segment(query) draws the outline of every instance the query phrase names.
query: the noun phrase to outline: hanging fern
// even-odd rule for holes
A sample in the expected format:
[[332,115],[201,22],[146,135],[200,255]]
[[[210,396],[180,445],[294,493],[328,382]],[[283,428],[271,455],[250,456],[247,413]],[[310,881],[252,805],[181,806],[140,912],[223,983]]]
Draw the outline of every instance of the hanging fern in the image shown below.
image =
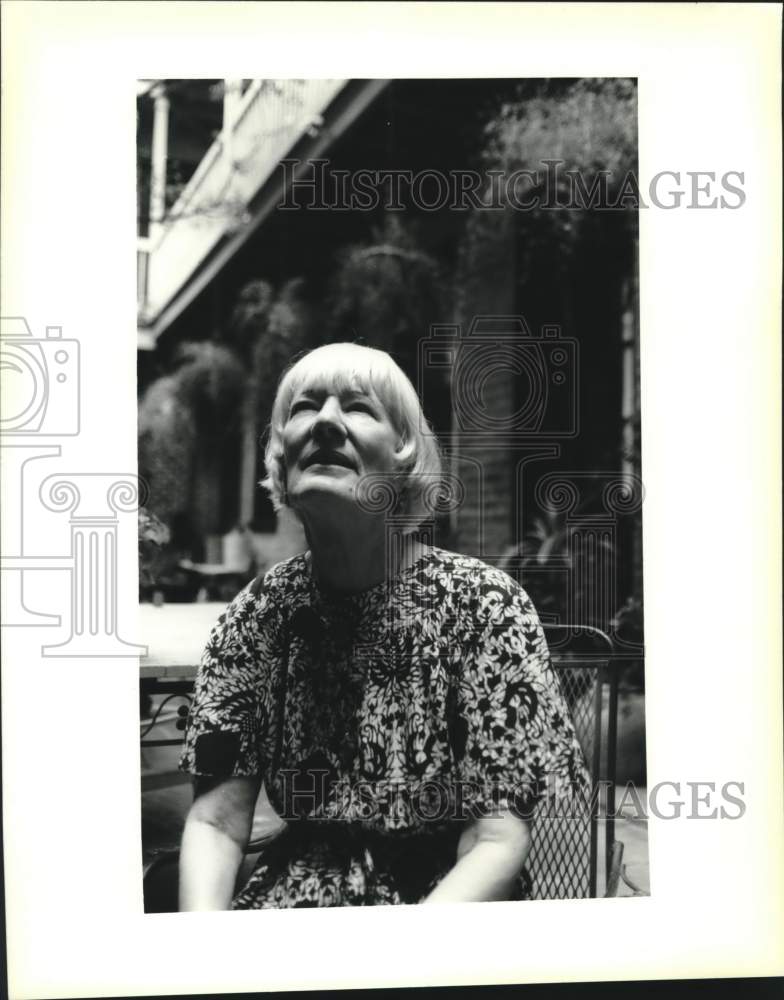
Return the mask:
[[351,246],[341,254],[333,283],[329,314],[329,336],[331,340],[357,340],[390,352],[405,364],[412,362],[414,346],[419,338],[427,336],[429,325],[441,317],[443,299],[442,280],[437,262],[422,250],[396,214],[388,214],[380,228],[376,228],[367,244]]
[[[547,81],[538,95],[507,101],[486,124],[482,166],[485,172],[495,171],[507,179],[517,171],[530,171],[543,183],[525,188],[520,191],[534,207],[512,208],[503,185],[495,187],[490,179],[484,193],[486,204],[500,203],[501,211],[475,210],[467,221],[456,282],[456,296],[460,301],[474,274],[486,268],[495,255],[506,252],[503,240],[510,226],[516,227],[516,278],[523,286],[542,266],[566,281],[587,238],[630,245],[636,233],[637,214],[634,202],[637,162],[637,110],[635,81],[626,79],[575,80],[565,88],[562,81]],[[574,204],[575,182],[567,176],[571,172],[578,175],[585,194],[598,182],[606,185],[606,203],[619,205],[618,209],[591,211],[583,201]],[[546,187],[547,161],[559,161],[556,184]]]

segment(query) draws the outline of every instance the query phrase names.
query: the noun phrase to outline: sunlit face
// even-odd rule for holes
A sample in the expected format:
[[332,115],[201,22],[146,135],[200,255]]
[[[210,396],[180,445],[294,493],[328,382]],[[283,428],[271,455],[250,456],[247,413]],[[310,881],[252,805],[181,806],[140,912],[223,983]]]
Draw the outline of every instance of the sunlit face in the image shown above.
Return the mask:
[[283,433],[283,443],[288,500],[292,507],[301,507],[313,498],[331,498],[355,502],[357,483],[363,476],[374,473],[391,473],[399,470],[400,434],[392,424],[385,408],[372,390],[363,390],[357,385],[338,388],[310,380],[293,395]]

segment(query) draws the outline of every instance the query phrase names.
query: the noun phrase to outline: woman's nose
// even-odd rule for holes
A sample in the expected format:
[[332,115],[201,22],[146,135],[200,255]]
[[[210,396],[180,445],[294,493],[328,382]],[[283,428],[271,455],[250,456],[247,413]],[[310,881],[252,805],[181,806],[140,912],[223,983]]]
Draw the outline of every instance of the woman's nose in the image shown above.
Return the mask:
[[342,412],[338,400],[334,397],[328,397],[317,414],[312,427],[312,434],[315,439],[343,439],[346,433],[342,417]]

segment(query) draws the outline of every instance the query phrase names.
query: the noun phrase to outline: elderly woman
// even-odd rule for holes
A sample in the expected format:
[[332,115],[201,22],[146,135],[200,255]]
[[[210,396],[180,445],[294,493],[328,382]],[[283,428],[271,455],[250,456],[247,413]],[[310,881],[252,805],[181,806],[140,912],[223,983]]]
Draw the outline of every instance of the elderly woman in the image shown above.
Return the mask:
[[[526,898],[524,863],[531,845],[530,815],[544,793],[585,783],[582,755],[551,667],[538,617],[526,594],[509,576],[481,562],[415,541],[414,529],[425,519],[424,489],[440,474],[439,452],[411,383],[387,353],[351,344],[333,344],[310,352],[284,374],[274,403],[266,461],[273,502],[293,509],[305,528],[309,550],[277,565],[238,594],[214,627],[198,675],[181,767],[195,775],[195,798],[185,823],[180,862],[180,907],[185,910],[364,905]],[[247,884],[234,894],[261,783],[287,826],[265,846]],[[371,483],[386,483],[395,500],[395,517],[369,500]]]

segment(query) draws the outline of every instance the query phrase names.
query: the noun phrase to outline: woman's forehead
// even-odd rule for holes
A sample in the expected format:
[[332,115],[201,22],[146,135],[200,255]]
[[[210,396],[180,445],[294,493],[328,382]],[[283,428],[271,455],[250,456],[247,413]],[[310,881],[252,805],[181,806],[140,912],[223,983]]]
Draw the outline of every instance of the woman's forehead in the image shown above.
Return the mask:
[[353,344],[334,344],[319,348],[304,356],[290,371],[278,397],[286,410],[296,397],[305,393],[343,397],[353,393],[363,394],[377,401],[395,423],[403,420],[401,392],[404,387],[405,377],[388,355],[376,350]]
[[294,394],[315,393],[326,395],[334,394],[340,396],[355,393],[377,396],[371,373],[354,370],[315,369],[303,371],[292,387]]

